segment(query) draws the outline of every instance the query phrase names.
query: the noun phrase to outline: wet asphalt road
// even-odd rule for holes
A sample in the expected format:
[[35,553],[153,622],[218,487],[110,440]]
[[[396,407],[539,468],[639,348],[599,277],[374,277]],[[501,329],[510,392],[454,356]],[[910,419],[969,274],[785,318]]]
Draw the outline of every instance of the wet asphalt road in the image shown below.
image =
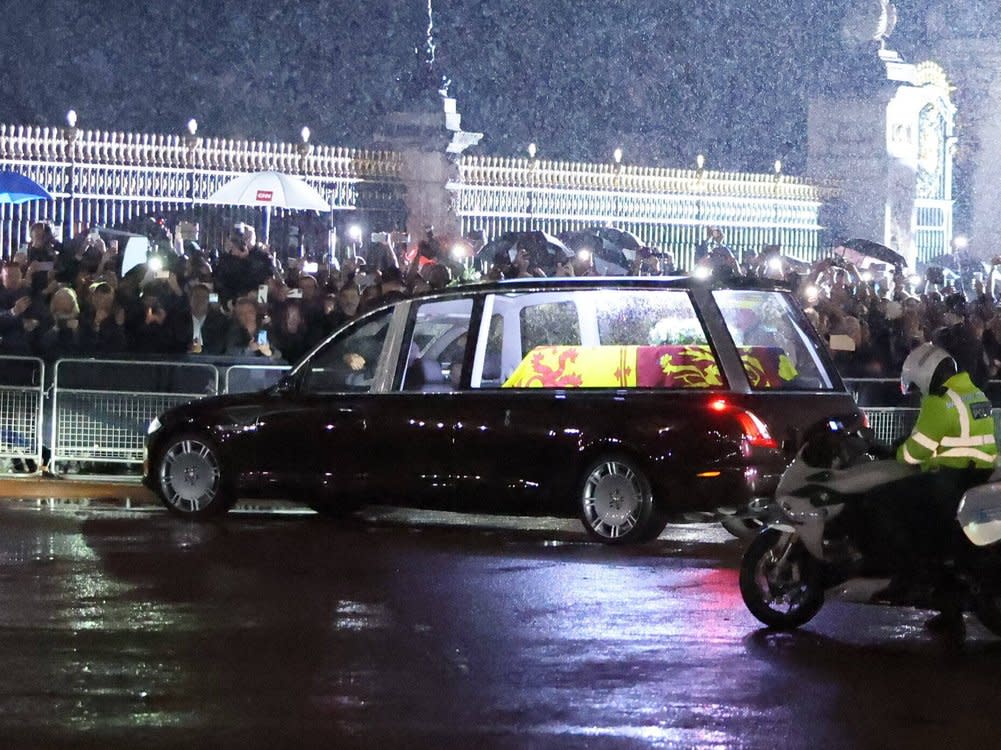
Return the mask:
[[574,522],[469,518],[441,514],[381,510],[343,524],[307,515],[232,515],[217,525],[189,525],[158,511],[44,510],[10,503],[0,507],[0,747],[327,747],[534,748],[538,747],[887,748],[994,746],[1001,723],[1001,644],[974,623],[963,645],[924,633],[921,612],[832,603],[803,631],[786,635],[761,630],[742,605],[735,582],[740,545],[710,525],[670,527],[655,545],[616,550],[589,543]]

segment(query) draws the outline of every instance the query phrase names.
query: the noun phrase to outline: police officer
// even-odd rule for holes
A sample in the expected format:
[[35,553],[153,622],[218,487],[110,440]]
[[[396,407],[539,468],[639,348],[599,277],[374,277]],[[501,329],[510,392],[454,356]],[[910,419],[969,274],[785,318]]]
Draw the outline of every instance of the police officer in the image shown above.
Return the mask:
[[992,471],[997,454],[991,404],[983,392],[974,385],[968,373],[959,371],[955,360],[947,351],[928,342],[913,350],[902,365],[901,388],[905,393],[915,387],[923,394],[917,422],[911,434],[898,450],[897,459],[905,463],[919,465],[924,471],[935,467],[963,471],[963,478],[955,477],[960,483],[985,481]]
[[[922,394],[919,416],[914,428],[897,452],[897,461],[922,467],[922,474],[912,486],[917,491],[910,506],[912,513],[903,520],[912,533],[911,543],[920,554],[941,553],[948,540],[957,537],[955,516],[959,500],[968,488],[987,481],[992,474],[997,454],[991,403],[983,392],[974,385],[968,372],[959,371],[956,360],[946,351],[930,342],[919,346],[908,355],[902,367],[901,388],[905,393],[916,387]],[[962,612],[954,601],[947,601],[940,607],[941,613],[927,622],[928,626],[936,630],[954,630],[963,628]]]

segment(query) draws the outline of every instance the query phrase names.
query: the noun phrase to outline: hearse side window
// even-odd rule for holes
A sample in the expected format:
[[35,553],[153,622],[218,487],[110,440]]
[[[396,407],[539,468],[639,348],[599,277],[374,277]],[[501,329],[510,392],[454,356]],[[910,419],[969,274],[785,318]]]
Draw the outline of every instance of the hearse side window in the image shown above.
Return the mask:
[[417,306],[410,340],[405,342],[402,351],[407,353],[404,364],[401,390],[413,392],[449,392],[458,389],[462,376],[462,366],[473,303],[471,299],[457,299],[422,303]]
[[731,336],[740,354],[744,370],[753,390],[783,389],[788,390],[832,390],[833,384],[822,357],[819,353],[823,346],[806,322],[805,318],[785,293],[774,291],[742,290],[719,290],[712,293],[721,311]]
[[364,392],[370,389],[386,340],[393,309],[389,308],[365,319],[330,341],[313,355],[306,364],[302,384],[303,390],[309,393],[329,393]]
[[557,302],[551,302],[523,307],[520,314],[521,322],[521,339],[523,356],[533,349],[540,346],[557,346],[577,345],[581,343],[580,325],[576,306],[571,300]]
[[[577,388],[710,389],[727,387],[720,368],[688,293],[682,290],[581,290],[554,294],[543,293],[495,298],[490,331],[480,345],[483,349],[483,377],[474,387],[498,387],[494,371],[499,369],[501,388]],[[520,334],[520,341],[509,340]],[[533,296],[540,302],[533,305]]]

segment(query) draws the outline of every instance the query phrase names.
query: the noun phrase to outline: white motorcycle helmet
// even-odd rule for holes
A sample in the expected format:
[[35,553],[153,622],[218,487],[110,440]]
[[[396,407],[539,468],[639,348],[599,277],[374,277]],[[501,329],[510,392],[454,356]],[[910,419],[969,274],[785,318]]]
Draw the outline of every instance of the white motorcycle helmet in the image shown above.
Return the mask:
[[931,343],[925,343],[912,350],[903,363],[900,381],[901,390],[905,395],[913,387],[917,387],[923,396],[927,396],[947,379],[958,372],[958,367],[954,358],[945,350]]

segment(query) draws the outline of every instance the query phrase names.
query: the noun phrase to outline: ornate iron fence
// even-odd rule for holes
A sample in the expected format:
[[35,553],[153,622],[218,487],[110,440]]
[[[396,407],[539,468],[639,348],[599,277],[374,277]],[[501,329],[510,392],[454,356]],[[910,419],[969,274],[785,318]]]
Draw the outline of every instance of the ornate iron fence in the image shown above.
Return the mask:
[[[0,255],[9,256],[26,237],[30,223],[44,217],[73,233],[84,224],[127,228],[148,214],[199,221],[206,242],[217,244],[232,221],[253,218],[252,210],[205,205],[204,200],[226,180],[242,172],[270,169],[296,174],[321,191],[333,206],[333,224],[348,211],[363,211],[374,229],[399,229],[406,225],[405,193],[421,187],[404,183],[406,154],[329,146],[46,127],[0,125],[0,169],[18,170],[47,187],[55,202],[0,206]],[[820,209],[824,198],[823,189],[797,178],[779,174],[756,174],[494,157],[462,156],[458,161],[458,178],[447,184],[462,230],[484,229],[490,237],[508,230],[535,228],[555,233],[608,223],[633,232],[649,244],[673,251],[680,266],[688,266],[707,226],[718,226],[727,233],[727,243],[741,253],[778,243],[786,254],[805,259],[814,258],[821,245]]]

